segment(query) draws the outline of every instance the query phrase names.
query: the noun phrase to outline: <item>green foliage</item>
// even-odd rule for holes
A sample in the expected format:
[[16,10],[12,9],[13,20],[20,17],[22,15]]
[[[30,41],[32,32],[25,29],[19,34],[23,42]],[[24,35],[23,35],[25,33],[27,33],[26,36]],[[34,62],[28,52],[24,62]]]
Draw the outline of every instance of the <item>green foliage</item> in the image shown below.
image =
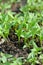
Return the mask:
[[17,58],[17,59],[11,55],[2,53],[0,53],[0,57],[1,55],[0,60],[0,64],[3,65],[22,65],[22,61],[20,60],[23,58]]
[[[9,33],[9,31],[12,25],[11,26],[13,18],[13,17],[11,12],[6,12],[8,13],[0,13],[0,35],[4,37],[7,37]],[[10,15],[10,13],[11,13],[11,14]]]
[[[12,26],[14,27],[15,33],[18,37],[18,41],[20,41],[21,36],[24,40],[24,45],[26,45],[26,47],[29,47],[29,45],[32,45],[33,48],[32,48],[30,53],[27,59],[28,62],[32,64],[30,65],[35,65],[36,63],[39,64],[39,60],[37,59],[38,54],[42,52],[41,51],[42,46],[43,48],[43,0],[27,0],[27,4],[24,6],[20,8],[21,12],[22,12],[24,13],[15,14],[17,15],[13,16],[13,12],[12,12],[9,10],[6,9],[10,9],[11,5],[11,3],[16,2],[18,1],[16,0],[9,0],[9,2],[8,2],[3,5],[3,4],[0,0],[0,11],[1,9],[0,16],[0,36],[4,37],[2,38],[7,38],[9,34],[9,32]],[[21,63],[20,59],[17,59],[13,58],[13,63],[9,63],[6,58],[6,56],[2,54],[2,56],[4,57],[0,58],[0,62],[1,60],[4,64],[2,65],[22,65],[22,61]],[[37,39],[35,43],[35,41],[35,36],[39,37],[36,39],[40,38],[39,39],[41,46],[40,48],[36,45]],[[41,63],[43,61],[43,57],[42,59],[43,55],[41,57],[41,53],[40,55],[39,59],[41,59]],[[28,39],[32,39],[28,41],[27,42]]]
[[33,49],[31,49],[31,52],[28,56],[27,60],[30,64],[31,62],[31,65],[35,65],[36,63],[39,64],[40,63],[37,57],[37,55],[41,53],[40,50],[41,52],[41,48],[37,47],[36,43],[32,40],[31,42],[33,45]]

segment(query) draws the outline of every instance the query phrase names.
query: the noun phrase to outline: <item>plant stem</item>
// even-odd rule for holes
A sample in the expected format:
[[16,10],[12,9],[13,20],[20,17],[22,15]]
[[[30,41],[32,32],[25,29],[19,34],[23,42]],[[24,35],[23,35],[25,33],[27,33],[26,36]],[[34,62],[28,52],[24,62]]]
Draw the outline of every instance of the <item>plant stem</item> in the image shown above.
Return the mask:
[[20,47],[20,37],[18,37],[18,43]]

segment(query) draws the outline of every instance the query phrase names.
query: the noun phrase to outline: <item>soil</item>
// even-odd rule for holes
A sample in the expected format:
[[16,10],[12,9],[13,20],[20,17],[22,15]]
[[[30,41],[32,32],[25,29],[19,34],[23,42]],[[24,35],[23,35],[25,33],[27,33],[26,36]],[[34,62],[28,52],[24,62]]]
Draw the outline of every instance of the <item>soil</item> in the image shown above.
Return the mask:
[[7,41],[6,41],[2,44],[0,46],[0,51],[4,53],[11,54],[16,57],[16,58],[21,57],[27,58],[28,54],[30,51],[30,49],[28,48],[23,49],[22,47],[24,46],[24,42],[22,38],[20,40],[20,47],[18,43],[18,39],[17,35],[14,34],[14,31],[11,30],[9,35]]

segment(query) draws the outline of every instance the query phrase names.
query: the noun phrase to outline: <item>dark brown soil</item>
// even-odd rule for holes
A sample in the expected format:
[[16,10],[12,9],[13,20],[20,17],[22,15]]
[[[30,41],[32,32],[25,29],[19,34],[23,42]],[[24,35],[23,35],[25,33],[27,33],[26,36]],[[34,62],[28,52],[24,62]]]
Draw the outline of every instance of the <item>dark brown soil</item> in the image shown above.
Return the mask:
[[30,49],[28,48],[23,49],[24,43],[23,39],[21,37],[20,42],[20,47],[18,43],[18,39],[17,35],[14,34],[14,31],[11,30],[9,35],[7,41],[6,41],[2,44],[0,46],[0,51],[5,53],[14,55],[17,59],[17,57],[22,57],[26,58],[27,57],[29,52],[30,52]]

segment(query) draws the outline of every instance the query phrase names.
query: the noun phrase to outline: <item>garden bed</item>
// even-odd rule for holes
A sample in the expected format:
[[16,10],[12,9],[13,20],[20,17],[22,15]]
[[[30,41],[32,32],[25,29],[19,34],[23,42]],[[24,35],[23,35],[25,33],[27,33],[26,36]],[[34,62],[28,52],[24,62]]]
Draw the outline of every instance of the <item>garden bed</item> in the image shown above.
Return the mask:
[[12,1],[10,0],[6,2],[7,1],[4,0],[0,1],[0,64],[3,65],[43,65],[43,1],[41,0],[40,1],[38,0],[38,1],[36,0],[32,1],[34,0],[29,1],[31,0],[24,0],[18,1],[20,0],[16,1],[17,0],[13,1],[15,0]]

